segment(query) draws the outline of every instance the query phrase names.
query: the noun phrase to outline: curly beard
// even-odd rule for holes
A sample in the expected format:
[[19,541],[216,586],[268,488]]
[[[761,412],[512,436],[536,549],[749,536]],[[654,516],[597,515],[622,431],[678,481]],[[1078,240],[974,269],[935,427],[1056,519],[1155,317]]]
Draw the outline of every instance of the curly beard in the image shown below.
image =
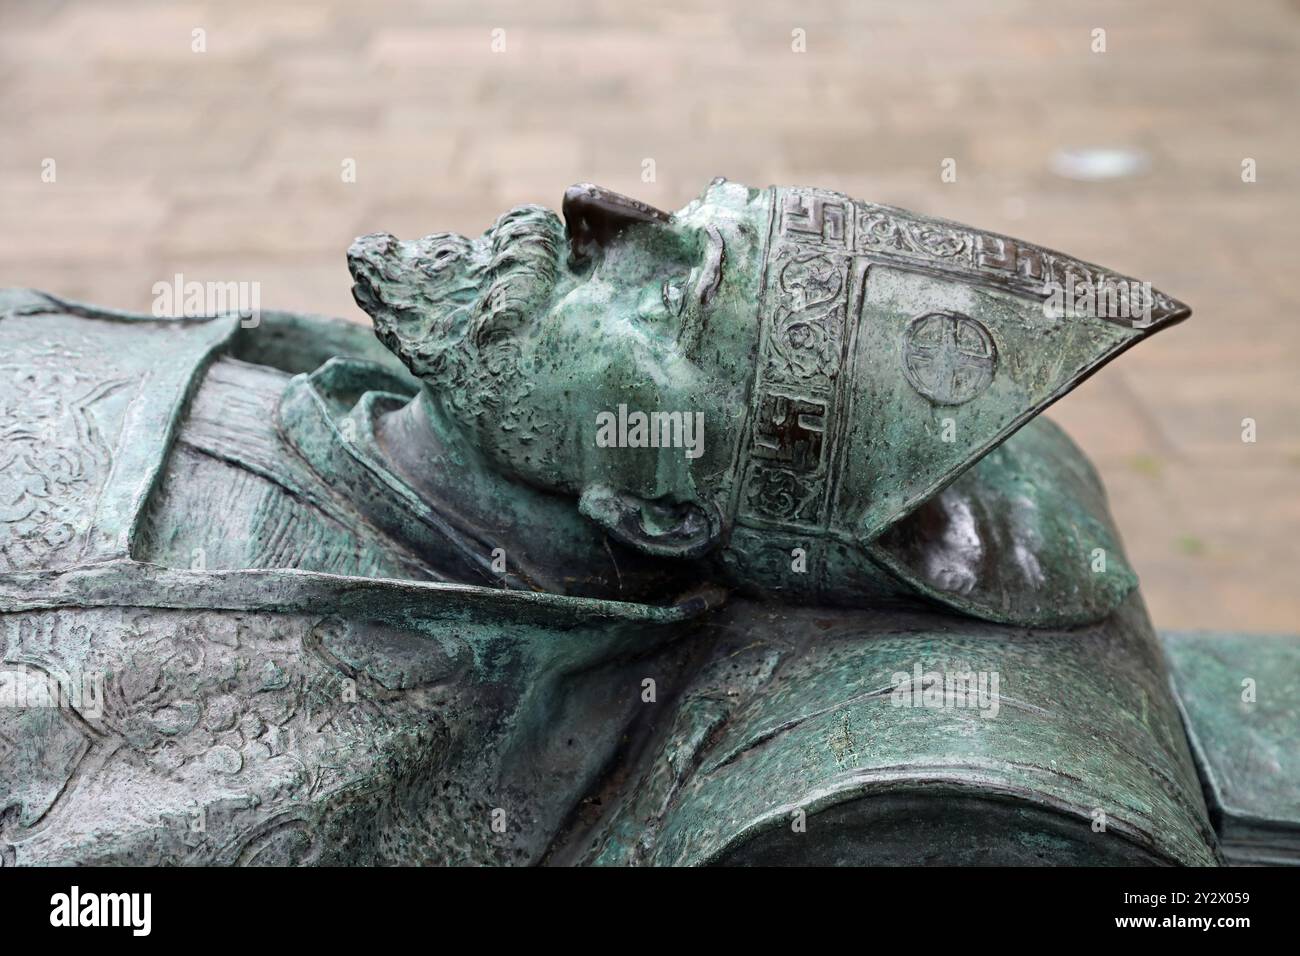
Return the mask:
[[503,215],[481,238],[472,241],[453,233],[400,242],[387,235],[361,237],[349,251],[349,265],[356,282],[353,296],[374,321],[377,336],[422,380],[457,419],[480,428],[495,426],[510,431],[519,427],[519,414],[532,385],[521,364],[517,336],[547,306],[558,274],[560,249],[564,247],[564,227],[554,212],[539,206],[521,206]]

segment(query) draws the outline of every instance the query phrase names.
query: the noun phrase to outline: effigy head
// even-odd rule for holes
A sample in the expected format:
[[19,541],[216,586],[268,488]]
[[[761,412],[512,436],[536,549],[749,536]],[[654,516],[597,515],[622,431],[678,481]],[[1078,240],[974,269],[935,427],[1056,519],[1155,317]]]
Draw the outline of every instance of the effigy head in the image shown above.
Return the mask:
[[749,553],[759,541],[819,537],[857,546],[874,540],[1094,370],[1138,340],[1189,315],[1187,307],[1144,284],[1028,243],[822,190],[801,188],[754,189],[717,179],[698,198],[673,215],[591,185],[572,186],[564,196],[563,217],[535,205],[513,209],[477,240],[447,233],[405,242],[383,234],[359,238],[348,252],[356,300],[372,317],[379,337],[420,377],[438,408],[503,472],[540,488],[577,497],[582,512],[624,543],[653,555],[695,557],[722,546]]

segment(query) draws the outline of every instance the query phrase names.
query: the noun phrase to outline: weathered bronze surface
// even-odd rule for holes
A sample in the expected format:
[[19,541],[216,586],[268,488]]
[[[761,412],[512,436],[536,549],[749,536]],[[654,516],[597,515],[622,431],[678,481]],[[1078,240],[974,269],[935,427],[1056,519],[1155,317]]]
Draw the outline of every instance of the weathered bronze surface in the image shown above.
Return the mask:
[[[363,236],[348,253],[357,296],[384,346],[358,325],[286,313],[159,319],[98,309],[19,289],[0,293],[0,672],[9,682],[101,679],[99,702],[0,708],[0,858],[7,862],[366,863],[1059,862],[1215,864],[1220,858],[1161,656],[1094,471],[1072,442],[1036,413],[1134,342],[1186,316],[1186,306],[1117,275],[1026,243],[815,189],[750,189],[720,180],[674,215],[588,185],[568,190],[561,218],[536,206],[507,212],[482,238]],[[1122,292],[1125,317],[1074,302],[1053,314],[1043,300],[1060,289]],[[964,699],[943,682],[957,676],[993,692]]]

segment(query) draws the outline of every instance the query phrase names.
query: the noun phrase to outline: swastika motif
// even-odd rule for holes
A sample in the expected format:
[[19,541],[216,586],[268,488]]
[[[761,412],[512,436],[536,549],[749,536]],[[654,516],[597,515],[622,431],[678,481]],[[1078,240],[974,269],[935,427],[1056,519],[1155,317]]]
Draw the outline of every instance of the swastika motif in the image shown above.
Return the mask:
[[845,245],[848,238],[846,226],[852,222],[852,203],[848,198],[828,193],[791,190],[785,193],[782,203],[780,231],[783,236],[794,242],[810,242],[838,247]]
[[824,436],[825,402],[777,394],[767,394],[760,397],[759,414],[755,422],[753,456],[781,462],[800,472],[814,471],[821,463],[821,452]]
[[996,346],[987,328],[976,319],[956,312],[934,312],[917,317],[910,322],[903,336],[902,361],[905,377],[914,389],[933,403],[940,405],[960,405],[980,395],[993,380],[997,362]]

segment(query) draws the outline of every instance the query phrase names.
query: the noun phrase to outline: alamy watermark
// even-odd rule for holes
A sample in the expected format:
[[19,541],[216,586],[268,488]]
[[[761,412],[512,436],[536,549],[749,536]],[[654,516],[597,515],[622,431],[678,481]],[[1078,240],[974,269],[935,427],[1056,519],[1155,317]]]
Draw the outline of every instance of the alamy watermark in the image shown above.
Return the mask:
[[1097,284],[1086,281],[1060,283],[1050,282],[1044,285],[1043,314],[1050,319],[1060,319],[1070,315],[1095,318],[1128,320],[1137,328],[1146,328],[1152,323],[1153,288],[1149,282],[1140,282],[1124,279],[1114,279]]
[[921,663],[917,661],[911,673],[900,671],[893,674],[891,680],[893,687],[891,702],[895,707],[922,707],[934,709],[977,709],[981,717],[995,718],[1000,710],[1000,674],[996,671],[950,670],[925,670]]
[[683,448],[687,459],[698,459],[704,452],[704,413],[700,412],[628,411],[627,404],[618,404],[617,412],[603,411],[596,414],[596,446],[602,448]]
[[202,317],[232,314],[239,314],[243,328],[256,328],[260,323],[260,281],[201,282],[194,280],[187,281],[182,273],[175,273],[170,282],[165,280],[154,283],[150,290],[153,296],[152,315],[158,318]]
[[74,674],[37,668],[18,663],[6,663],[0,671],[0,708],[38,708],[42,707],[74,709],[85,718],[96,719],[102,717],[104,702],[104,674],[97,671]]
[[152,894],[147,892],[116,893],[102,892],[82,892],[78,885],[72,885],[68,893],[56,893],[50,897],[51,912],[49,920],[52,927],[128,927],[136,937],[149,936],[151,931]]

